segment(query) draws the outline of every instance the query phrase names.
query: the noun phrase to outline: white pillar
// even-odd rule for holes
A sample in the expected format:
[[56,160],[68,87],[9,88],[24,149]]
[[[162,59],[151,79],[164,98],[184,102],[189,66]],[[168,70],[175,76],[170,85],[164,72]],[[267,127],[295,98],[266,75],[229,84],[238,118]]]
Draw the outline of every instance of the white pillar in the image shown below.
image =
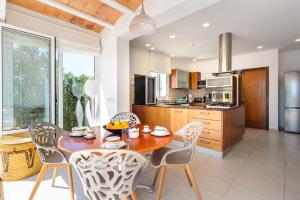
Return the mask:
[[6,0],[0,0],[0,22],[5,22],[6,10]]

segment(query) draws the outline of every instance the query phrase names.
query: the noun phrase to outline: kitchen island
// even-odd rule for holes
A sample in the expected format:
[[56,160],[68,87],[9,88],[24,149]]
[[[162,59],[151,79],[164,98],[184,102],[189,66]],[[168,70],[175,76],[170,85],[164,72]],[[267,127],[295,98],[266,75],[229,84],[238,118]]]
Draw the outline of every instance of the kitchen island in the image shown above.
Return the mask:
[[[132,105],[132,110],[140,119],[143,124],[156,125],[164,126],[174,133],[188,123],[195,121],[202,121],[204,125],[201,135],[198,141],[198,146],[197,150],[203,153],[218,157],[223,157],[235,143],[239,141],[242,136],[245,132],[245,110],[244,106],[238,106],[227,109],[208,108],[201,106],[183,106],[173,105],[159,104],[157,105]],[[175,136],[175,143],[183,142],[183,139],[179,136]]]

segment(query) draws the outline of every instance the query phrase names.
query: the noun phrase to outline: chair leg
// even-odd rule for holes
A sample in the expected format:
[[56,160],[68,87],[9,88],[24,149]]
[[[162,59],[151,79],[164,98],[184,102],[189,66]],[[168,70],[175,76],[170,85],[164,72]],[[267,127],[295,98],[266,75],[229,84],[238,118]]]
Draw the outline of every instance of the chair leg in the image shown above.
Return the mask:
[[138,200],[136,192],[132,192],[131,197],[132,200]]
[[55,184],[55,180],[57,175],[58,168],[54,168],[53,176],[52,181],[52,186],[53,188]]
[[161,169],[160,179],[159,186],[157,194],[157,196],[156,200],[160,200],[161,198],[162,193],[163,189],[164,182],[166,170],[166,166],[162,166]]
[[189,177],[194,189],[196,193],[197,197],[198,200],[202,200],[201,194],[198,187],[195,179],[192,173],[190,166],[187,164],[185,167],[185,169]]
[[189,176],[186,168],[184,168],[187,178],[191,187],[193,186]]
[[68,171],[69,183],[70,190],[71,194],[71,199],[74,200],[75,199],[74,196],[74,189],[73,184],[72,169],[72,165],[71,164],[67,166]]
[[48,169],[48,165],[47,164],[43,164],[43,165],[37,179],[33,189],[30,195],[29,200],[31,200],[35,197],[34,196],[36,193],[40,184]]
[[161,168],[160,166],[159,168],[157,168],[155,173],[153,181],[152,186],[155,187],[158,176]]

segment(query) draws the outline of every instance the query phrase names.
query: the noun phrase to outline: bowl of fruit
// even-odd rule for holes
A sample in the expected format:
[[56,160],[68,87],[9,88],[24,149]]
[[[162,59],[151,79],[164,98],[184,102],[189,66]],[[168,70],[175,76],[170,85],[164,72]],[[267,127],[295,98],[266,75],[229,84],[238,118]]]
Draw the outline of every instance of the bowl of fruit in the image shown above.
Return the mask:
[[130,127],[129,122],[124,120],[125,121],[121,121],[115,120],[113,123],[111,122],[106,125],[103,126],[104,129],[110,132],[115,134],[119,134],[121,133],[123,129],[129,129]]

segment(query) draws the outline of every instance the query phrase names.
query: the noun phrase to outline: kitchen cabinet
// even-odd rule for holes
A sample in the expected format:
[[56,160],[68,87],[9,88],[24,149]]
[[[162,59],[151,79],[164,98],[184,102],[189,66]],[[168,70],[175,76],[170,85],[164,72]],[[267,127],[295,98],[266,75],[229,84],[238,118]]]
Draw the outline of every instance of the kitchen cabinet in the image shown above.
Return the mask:
[[142,105],[136,105],[132,107],[132,112],[136,114],[139,118],[142,124],[148,124],[150,121],[150,113],[151,107],[146,106]]
[[[146,108],[140,108],[139,109],[140,105],[133,105],[132,111],[141,119],[142,123],[148,124],[153,126],[157,125],[165,127],[169,129],[173,134],[190,122],[199,121],[203,122],[203,129],[199,139],[197,145],[201,147],[219,152],[227,152],[226,150],[240,139],[245,132],[245,108],[241,106],[234,108],[221,110],[217,110],[193,107],[187,108],[168,107],[150,106],[141,106]],[[183,141],[182,136],[175,135],[174,139],[178,141]]]
[[151,126],[156,126],[156,125],[168,128],[169,130],[170,126],[170,109],[166,108],[158,107],[152,106],[154,107],[150,107],[150,115],[149,119],[150,119],[148,124]]
[[186,71],[178,69],[173,69],[171,70],[170,81],[170,88],[176,89],[177,88],[184,88],[188,89],[189,87],[189,73]]
[[188,109],[172,108],[171,107],[170,114],[170,129],[173,133],[177,131],[183,127],[187,124],[188,124]]
[[198,89],[198,81],[202,80],[201,79],[201,73],[199,72],[189,72],[189,89]]

